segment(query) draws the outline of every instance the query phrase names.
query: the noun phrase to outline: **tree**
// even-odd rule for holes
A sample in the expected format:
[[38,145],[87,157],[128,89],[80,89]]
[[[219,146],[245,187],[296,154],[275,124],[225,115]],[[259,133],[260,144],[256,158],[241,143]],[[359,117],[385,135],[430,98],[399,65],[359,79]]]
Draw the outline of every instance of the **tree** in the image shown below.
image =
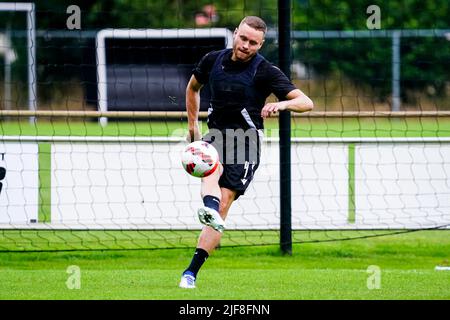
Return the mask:
[[[371,86],[380,100],[384,100],[390,93],[391,63],[391,44],[390,39],[329,39],[325,40],[307,40],[293,53],[321,74],[325,75],[335,73],[342,74],[358,83],[363,83]],[[411,99],[407,94],[408,90],[422,90],[426,88],[433,88],[427,93],[444,96],[446,83],[449,81],[448,72],[450,68],[450,43],[444,39],[432,38],[402,38],[401,43],[401,80],[403,100]],[[338,2],[331,0],[311,0],[307,1],[296,1],[293,13],[293,28],[299,30],[366,30],[367,8],[374,1],[360,0],[351,0]],[[449,28],[450,3],[446,0],[422,1],[418,0],[398,1],[385,1],[375,1],[381,10],[381,30],[402,29],[428,29]]]

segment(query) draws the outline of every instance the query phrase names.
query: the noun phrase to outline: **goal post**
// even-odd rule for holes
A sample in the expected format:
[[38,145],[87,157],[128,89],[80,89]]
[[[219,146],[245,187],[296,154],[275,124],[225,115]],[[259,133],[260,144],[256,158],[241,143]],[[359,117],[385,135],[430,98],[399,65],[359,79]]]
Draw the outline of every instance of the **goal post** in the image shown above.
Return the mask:
[[[211,28],[207,29],[105,29],[101,30],[97,33],[96,40],[97,72],[98,94],[98,111],[105,112],[109,110],[108,89],[108,85],[111,81],[108,80],[108,62],[106,42],[112,39],[116,39],[135,40],[133,39],[160,40],[162,39],[167,41],[171,39],[176,41],[187,40],[192,42],[192,47],[200,39],[213,39],[211,38],[221,39],[222,43],[219,42],[219,48],[231,48],[233,43],[232,32],[225,28]],[[104,126],[107,124],[107,118],[102,116],[99,120],[101,125]],[[164,74],[164,66],[159,66],[160,77]],[[177,64],[171,60],[170,64]],[[155,63],[152,60],[147,63]],[[131,73],[130,78],[134,77]],[[147,90],[149,85],[147,82]]]

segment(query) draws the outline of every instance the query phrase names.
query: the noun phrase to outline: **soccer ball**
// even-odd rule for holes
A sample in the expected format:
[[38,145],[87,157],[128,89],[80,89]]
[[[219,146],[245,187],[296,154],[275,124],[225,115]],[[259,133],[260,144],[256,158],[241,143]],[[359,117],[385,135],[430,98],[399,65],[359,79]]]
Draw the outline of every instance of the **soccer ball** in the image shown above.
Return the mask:
[[210,144],[206,142],[202,141],[195,141],[186,146],[182,154],[182,165],[186,172],[195,177],[206,177],[212,174],[217,168],[219,164],[219,156],[217,150]]

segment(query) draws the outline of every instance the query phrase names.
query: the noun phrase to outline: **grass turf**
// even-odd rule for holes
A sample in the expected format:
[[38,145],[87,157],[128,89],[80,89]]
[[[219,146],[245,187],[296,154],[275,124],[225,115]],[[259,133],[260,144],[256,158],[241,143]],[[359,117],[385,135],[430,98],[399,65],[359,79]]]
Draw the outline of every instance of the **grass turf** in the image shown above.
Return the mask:
[[[435,266],[446,264],[450,257],[450,230],[423,231],[365,239],[303,244],[294,244],[292,256],[282,256],[276,246],[220,248],[208,260],[199,275],[196,290],[183,290],[177,287],[180,275],[189,262],[193,249],[121,251],[65,252],[37,253],[0,253],[0,299],[220,299],[282,299],[286,300],[309,299],[450,299],[450,271],[434,271]],[[81,288],[69,290],[66,284],[70,276],[66,271],[70,265],[79,266],[81,273]],[[381,269],[380,289],[369,289],[367,284],[371,276],[366,270],[373,265]]]
[[[340,119],[334,118],[300,118],[293,118],[291,132],[293,137],[446,137],[450,136],[450,118],[344,118]],[[41,120],[32,125],[26,121],[6,121],[0,122],[0,135],[55,136],[133,136],[185,136],[187,125],[186,121],[154,121],[118,122],[110,121],[106,127],[101,127],[96,121],[55,121]],[[278,119],[273,118],[265,121],[266,136],[273,137],[278,135]],[[206,121],[200,124],[203,132],[207,130]]]

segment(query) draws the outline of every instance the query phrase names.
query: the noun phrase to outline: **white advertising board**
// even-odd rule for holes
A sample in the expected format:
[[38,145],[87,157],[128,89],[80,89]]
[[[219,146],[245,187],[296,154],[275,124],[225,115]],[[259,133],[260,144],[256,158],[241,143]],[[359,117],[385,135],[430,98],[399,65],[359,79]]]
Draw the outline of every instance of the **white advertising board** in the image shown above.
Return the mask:
[[[450,220],[450,145],[437,143],[381,143],[354,143],[354,178],[349,176],[349,143],[292,143],[292,228],[297,229],[358,229],[431,228],[448,224]],[[195,211],[202,205],[200,195],[200,179],[189,176],[182,168],[180,162],[180,152],[185,143],[151,141],[146,143],[88,142],[57,142],[52,145],[52,195],[51,218],[52,226],[70,228],[165,229],[201,229]],[[279,206],[279,144],[265,142],[261,164],[245,195],[233,204],[227,218],[228,229],[279,229]],[[350,219],[350,199],[355,202],[354,219]],[[353,194],[349,192],[350,183],[354,184]]]
[[355,147],[355,160],[356,220],[356,224],[376,228],[430,228],[450,223],[450,145],[435,143],[385,143],[381,144],[365,144]]
[[0,142],[0,182],[1,186],[0,197],[0,224],[19,227],[23,225],[37,222],[38,216],[38,194],[39,190],[38,173],[38,143]]

